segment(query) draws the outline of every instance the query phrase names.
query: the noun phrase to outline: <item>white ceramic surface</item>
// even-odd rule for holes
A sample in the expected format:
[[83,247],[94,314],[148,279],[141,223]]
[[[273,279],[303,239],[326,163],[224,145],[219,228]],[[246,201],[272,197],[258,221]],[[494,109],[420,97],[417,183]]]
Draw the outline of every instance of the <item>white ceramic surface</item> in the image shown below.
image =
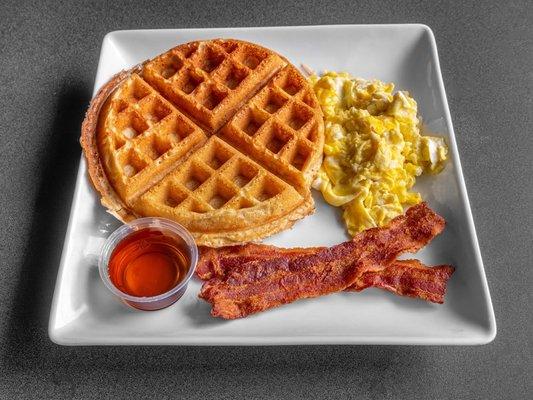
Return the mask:
[[[353,25],[337,26],[118,31],[110,33],[104,38],[94,91],[114,74],[180,43],[205,38],[230,37],[253,41],[278,51],[297,65],[303,63],[317,70],[344,70],[358,76],[394,82],[397,88],[411,92],[429,129],[445,136],[450,147],[451,159],[443,173],[435,177],[419,179],[416,188],[436,211],[447,219],[446,231],[416,256],[427,264],[451,263],[457,270],[450,280],[445,305],[438,305],[396,296],[378,289],[368,289],[360,293],[340,293],[315,299],[301,301],[240,320],[226,321],[210,317],[208,304],[196,297],[201,285],[195,278],[181,300],[169,308],[153,312],[136,311],[121,303],[105,288],[98,274],[96,254],[104,240],[120,223],[105,212],[88,182],[85,162],[81,161],[49,322],[49,335],[54,342],[67,345],[108,344],[200,344],[205,345],[350,344],[481,344],[492,341],[497,331],[494,315],[471,214],[440,70],[434,36],[428,27],[421,25]],[[269,238],[268,243],[284,246],[332,245],[347,239],[337,211],[323,202],[317,193],[315,214],[297,223],[293,229]]]

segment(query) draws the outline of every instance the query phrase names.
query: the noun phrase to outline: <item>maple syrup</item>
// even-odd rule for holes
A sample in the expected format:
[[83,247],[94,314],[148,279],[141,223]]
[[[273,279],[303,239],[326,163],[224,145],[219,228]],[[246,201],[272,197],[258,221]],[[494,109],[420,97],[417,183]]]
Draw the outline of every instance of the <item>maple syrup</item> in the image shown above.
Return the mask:
[[[137,298],[145,298],[161,295],[170,291],[191,275],[188,273],[191,266],[190,254],[185,243],[182,238],[170,232],[154,227],[147,227],[132,232],[120,240],[112,252],[108,262],[108,275],[111,282],[119,291],[129,296],[133,296]],[[123,298],[127,303],[137,308],[152,310],[165,307],[176,301],[184,292],[165,298],[152,303],[133,301]]]

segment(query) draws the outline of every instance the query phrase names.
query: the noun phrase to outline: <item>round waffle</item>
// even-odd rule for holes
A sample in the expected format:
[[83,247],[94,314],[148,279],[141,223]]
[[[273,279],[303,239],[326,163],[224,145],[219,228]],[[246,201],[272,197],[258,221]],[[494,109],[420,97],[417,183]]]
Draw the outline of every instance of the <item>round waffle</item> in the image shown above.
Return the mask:
[[102,87],[91,103],[82,127],[81,142],[88,165],[91,181],[101,196],[102,204],[123,221],[146,216],[168,217],[184,226],[191,232],[198,244],[214,247],[257,240],[288,228],[297,220],[315,211],[309,186],[321,163],[324,138],[322,114],[313,90],[299,71],[284,58],[272,51],[248,42],[217,39],[189,43],[178,46],[130,70],[118,74]]

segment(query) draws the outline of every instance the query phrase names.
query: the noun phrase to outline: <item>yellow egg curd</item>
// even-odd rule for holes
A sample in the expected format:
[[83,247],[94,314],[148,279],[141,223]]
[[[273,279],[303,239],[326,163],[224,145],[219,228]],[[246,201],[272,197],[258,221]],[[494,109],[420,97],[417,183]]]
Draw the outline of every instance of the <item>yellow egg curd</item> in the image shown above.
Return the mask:
[[421,135],[417,113],[417,103],[407,92],[401,91],[394,93],[394,85],[376,80],[367,80],[353,77],[346,73],[327,72],[322,77],[309,77],[324,113],[325,129],[324,161],[312,186],[322,192],[325,200],[333,206],[343,207],[343,216],[349,233],[353,235],[368,228],[385,225],[393,218],[403,213],[404,208],[421,202],[420,194],[411,190],[417,177],[425,172],[437,173],[442,170],[448,151],[444,138]]

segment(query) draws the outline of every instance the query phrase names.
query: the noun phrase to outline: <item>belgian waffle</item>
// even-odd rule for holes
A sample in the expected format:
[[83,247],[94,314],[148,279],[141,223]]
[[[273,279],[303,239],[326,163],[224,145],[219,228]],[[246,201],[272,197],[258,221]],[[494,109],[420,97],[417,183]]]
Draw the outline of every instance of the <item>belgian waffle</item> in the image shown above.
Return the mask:
[[218,39],[180,45],[130,71],[120,73],[106,84],[92,101],[83,124],[81,141],[92,182],[101,196],[102,204],[123,221],[145,216],[159,216],[177,221],[190,230],[199,245],[220,246],[257,240],[287,228],[314,210],[309,186],[321,162],[324,137],[321,110],[315,95],[305,79],[286,59],[267,49],[248,42]]

